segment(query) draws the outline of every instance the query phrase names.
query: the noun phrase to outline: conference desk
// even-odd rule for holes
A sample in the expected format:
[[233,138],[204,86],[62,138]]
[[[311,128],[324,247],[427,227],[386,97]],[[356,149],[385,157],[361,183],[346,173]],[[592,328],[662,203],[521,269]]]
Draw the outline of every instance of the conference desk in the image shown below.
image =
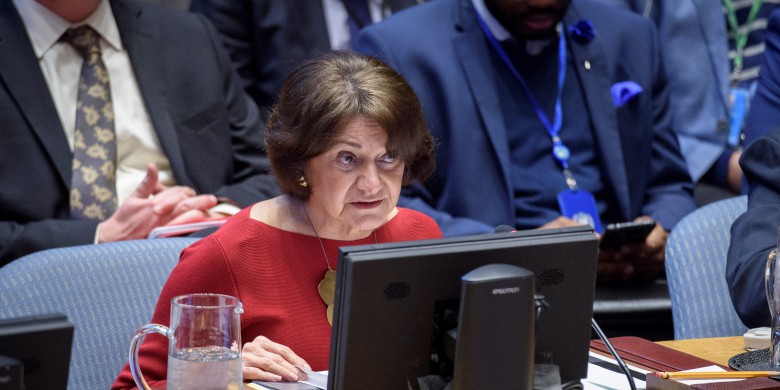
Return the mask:
[[725,337],[697,339],[661,341],[655,343],[680,351],[687,353],[724,366],[728,366],[728,360],[735,355],[745,352],[743,339],[742,335],[733,337]]
[[[638,371],[679,371],[701,369],[716,364],[728,369],[728,360],[734,356],[745,353],[742,336],[654,342],[639,338],[629,336],[610,338],[611,343],[628,365],[636,367]],[[692,389],[709,390],[759,390],[780,390],[780,382],[767,377],[758,377],[726,382],[722,379],[701,380],[697,383],[686,383],[679,379],[663,379],[653,375],[647,375],[646,382],[647,389],[666,390],[688,390]],[[589,373],[588,382],[595,384],[597,388],[624,388],[623,379],[614,363],[607,373],[601,366]],[[601,340],[591,340],[591,352],[611,359],[608,349]]]
[[[745,352],[743,339],[740,335],[733,337],[725,337],[698,339],[678,340],[658,341],[656,343],[678,351],[687,353],[724,366],[728,366],[728,360],[733,356],[740,353]],[[244,385],[243,390],[253,390],[250,386]]]

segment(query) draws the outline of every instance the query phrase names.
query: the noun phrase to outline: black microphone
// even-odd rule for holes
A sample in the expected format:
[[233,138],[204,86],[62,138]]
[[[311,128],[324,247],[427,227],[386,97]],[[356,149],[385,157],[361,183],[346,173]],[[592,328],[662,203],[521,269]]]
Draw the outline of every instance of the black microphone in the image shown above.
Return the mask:
[[620,357],[617,352],[612,345],[597,323],[595,319],[596,318],[592,318],[592,327],[599,337],[604,343],[608,349],[610,353],[614,358],[619,368],[623,373],[626,377],[629,384],[631,390],[637,390],[636,385],[628,367],[625,363]]
[[495,228],[494,233],[513,233],[518,231],[513,227],[508,225],[500,225]]

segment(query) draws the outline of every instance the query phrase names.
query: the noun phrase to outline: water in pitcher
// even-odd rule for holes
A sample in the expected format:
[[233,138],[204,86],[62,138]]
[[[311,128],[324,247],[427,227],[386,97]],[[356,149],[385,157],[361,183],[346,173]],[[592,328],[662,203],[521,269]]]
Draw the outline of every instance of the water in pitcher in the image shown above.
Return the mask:
[[168,390],[184,389],[189,390],[195,389],[212,390],[240,390],[242,386],[242,363],[238,352],[222,347],[186,348],[175,352],[169,359],[167,379]]

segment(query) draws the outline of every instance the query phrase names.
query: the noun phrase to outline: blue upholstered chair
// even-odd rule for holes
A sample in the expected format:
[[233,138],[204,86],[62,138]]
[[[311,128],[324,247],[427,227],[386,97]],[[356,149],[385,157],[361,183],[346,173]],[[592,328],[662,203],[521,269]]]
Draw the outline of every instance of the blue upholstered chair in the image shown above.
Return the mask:
[[68,389],[108,389],[126,362],[131,339],[136,329],[150,321],[161,288],[178,259],[180,251],[198,239],[192,238],[167,238],[119,242],[52,249],[24,256],[0,268],[0,319],[55,312],[65,313],[74,325],[74,336],[68,383]]
[[747,209],[747,196],[738,196],[706,205],[693,212],[678,223],[670,234],[666,249],[666,271],[671,300],[675,339],[699,338],[742,335],[747,329],[738,318],[731,301],[725,279],[726,258],[730,240],[730,229],[733,221]]

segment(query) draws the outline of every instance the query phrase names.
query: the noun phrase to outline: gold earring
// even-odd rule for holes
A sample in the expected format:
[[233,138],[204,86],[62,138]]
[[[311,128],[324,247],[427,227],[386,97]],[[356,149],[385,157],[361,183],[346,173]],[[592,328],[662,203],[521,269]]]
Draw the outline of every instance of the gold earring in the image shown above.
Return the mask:
[[298,179],[297,181],[299,185],[299,186],[304,187],[308,187],[308,183],[303,175],[301,175]]

